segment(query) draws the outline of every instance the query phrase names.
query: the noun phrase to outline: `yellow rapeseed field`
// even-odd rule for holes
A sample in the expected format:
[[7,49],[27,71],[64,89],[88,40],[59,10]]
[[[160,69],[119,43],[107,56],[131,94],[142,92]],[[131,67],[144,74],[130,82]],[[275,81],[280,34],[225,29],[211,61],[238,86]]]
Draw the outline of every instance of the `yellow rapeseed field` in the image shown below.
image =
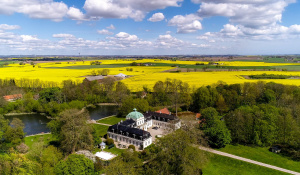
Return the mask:
[[[169,73],[165,72],[161,73],[155,73],[147,75],[141,75],[130,78],[123,80],[124,83],[127,84],[130,89],[134,91],[139,91],[145,86],[152,88],[156,81],[163,81],[167,78],[175,79],[179,79],[183,81],[188,83],[192,87],[196,87],[194,88],[200,87],[204,85],[210,85],[218,83],[220,81],[224,82],[228,84],[240,83],[249,82],[256,82],[261,80],[246,79],[241,75],[254,75],[266,73],[269,74],[282,74],[287,75],[300,76],[300,72],[289,72],[267,71],[231,71],[227,72],[195,72]],[[280,79],[282,80],[276,79],[277,80],[271,79],[273,80],[262,80],[268,82],[274,82],[283,84],[294,85],[300,85],[300,79]]]
[[[179,61],[157,60],[149,59],[137,60],[126,59],[122,60],[98,60],[101,62],[102,68],[94,68],[98,66],[90,66],[90,61],[55,62],[38,63],[35,67],[29,64],[22,65],[16,64],[11,64],[5,67],[0,68],[0,79],[13,78],[17,80],[24,78],[31,79],[38,79],[45,81],[60,83],[64,80],[70,79],[80,83],[86,76],[90,75],[92,70],[101,70],[106,68],[110,69],[110,75],[115,75],[121,73],[131,76],[123,81],[133,91],[140,91],[144,85],[152,88],[156,81],[164,81],[166,78],[179,79],[190,84],[191,87],[197,87],[214,84],[220,81],[226,82],[228,84],[250,82],[255,82],[260,80],[255,80],[245,79],[242,75],[251,75],[267,73],[268,74],[280,74],[300,76],[300,72],[266,71],[243,71],[199,72],[187,72],[175,73],[163,72],[172,69],[171,65],[175,64],[190,65],[194,65],[197,63],[201,63],[208,64],[208,62],[194,61]],[[253,62],[241,62],[235,61],[233,62],[219,62],[225,66],[275,66],[296,65],[300,65],[300,64],[286,63],[275,63]],[[263,80],[268,82],[271,81],[278,83],[294,85],[300,85],[300,79],[292,79],[276,80],[272,80]],[[128,65],[134,61],[140,63],[145,63],[160,64],[155,66],[130,66]],[[134,71],[127,71],[127,68],[132,68]]]

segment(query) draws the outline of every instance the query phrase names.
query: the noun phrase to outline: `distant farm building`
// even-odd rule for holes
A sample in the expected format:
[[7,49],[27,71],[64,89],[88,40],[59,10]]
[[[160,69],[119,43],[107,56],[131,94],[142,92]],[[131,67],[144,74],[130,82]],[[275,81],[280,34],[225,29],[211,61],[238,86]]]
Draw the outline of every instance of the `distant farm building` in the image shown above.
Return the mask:
[[101,82],[105,77],[106,76],[99,75],[97,76],[89,76],[84,79],[84,81],[90,82],[93,81],[97,81],[98,83],[102,83]]
[[15,94],[11,95],[3,96],[4,99],[9,102],[13,102],[17,100],[22,98],[22,94]]
[[128,76],[122,73],[120,73],[114,76],[115,77],[122,78],[123,79],[127,77]]

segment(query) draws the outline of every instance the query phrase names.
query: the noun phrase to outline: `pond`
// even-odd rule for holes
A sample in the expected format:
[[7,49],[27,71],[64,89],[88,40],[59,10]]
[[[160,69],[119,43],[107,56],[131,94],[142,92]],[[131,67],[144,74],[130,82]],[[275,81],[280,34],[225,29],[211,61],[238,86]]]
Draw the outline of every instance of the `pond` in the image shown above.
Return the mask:
[[[31,135],[40,133],[44,132],[45,133],[50,132],[50,130],[51,129],[47,128],[47,124],[50,120],[45,116],[38,114],[26,114],[22,115],[15,115],[5,116],[5,118],[10,120],[11,122],[13,118],[18,118],[23,121],[23,122],[25,125],[24,131],[26,134],[27,135]],[[97,120],[108,116],[115,115],[117,114],[117,111],[118,107],[116,106],[97,106],[94,108],[87,108],[88,111],[91,119]]]

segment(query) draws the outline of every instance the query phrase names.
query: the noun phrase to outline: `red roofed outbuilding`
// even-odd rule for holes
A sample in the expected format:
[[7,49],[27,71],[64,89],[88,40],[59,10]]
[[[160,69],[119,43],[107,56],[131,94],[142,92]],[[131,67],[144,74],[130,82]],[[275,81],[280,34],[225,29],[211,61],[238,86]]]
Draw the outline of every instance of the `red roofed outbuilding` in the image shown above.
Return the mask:
[[157,111],[154,111],[157,113],[168,114],[169,116],[170,112],[167,108],[162,108],[164,109],[161,109]]
[[3,96],[4,99],[9,102],[13,102],[14,101],[22,98],[22,94],[15,94],[11,95]]

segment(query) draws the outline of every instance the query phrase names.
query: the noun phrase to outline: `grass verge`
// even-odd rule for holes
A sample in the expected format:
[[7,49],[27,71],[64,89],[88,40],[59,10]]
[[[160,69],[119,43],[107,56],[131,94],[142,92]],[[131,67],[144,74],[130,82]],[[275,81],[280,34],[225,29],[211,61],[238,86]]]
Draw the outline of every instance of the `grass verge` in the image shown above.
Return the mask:
[[96,122],[101,123],[113,125],[116,124],[122,120],[123,121],[127,120],[125,119],[127,118],[119,118],[115,116],[107,118],[104,119],[101,119]]
[[216,175],[283,175],[288,174],[279,171],[268,168],[253,164],[241,161],[226,157],[218,155],[212,154],[210,154],[210,160],[208,164],[203,168],[203,174]]
[[294,171],[299,172],[300,172],[300,162],[294,161],[280,155],[268,151],[268,147],[252,147],[240,145],[235,146],[231,145],[228,145],[224,148],[218,150],[221,151],[239,156],[253,160],[272,165]]

